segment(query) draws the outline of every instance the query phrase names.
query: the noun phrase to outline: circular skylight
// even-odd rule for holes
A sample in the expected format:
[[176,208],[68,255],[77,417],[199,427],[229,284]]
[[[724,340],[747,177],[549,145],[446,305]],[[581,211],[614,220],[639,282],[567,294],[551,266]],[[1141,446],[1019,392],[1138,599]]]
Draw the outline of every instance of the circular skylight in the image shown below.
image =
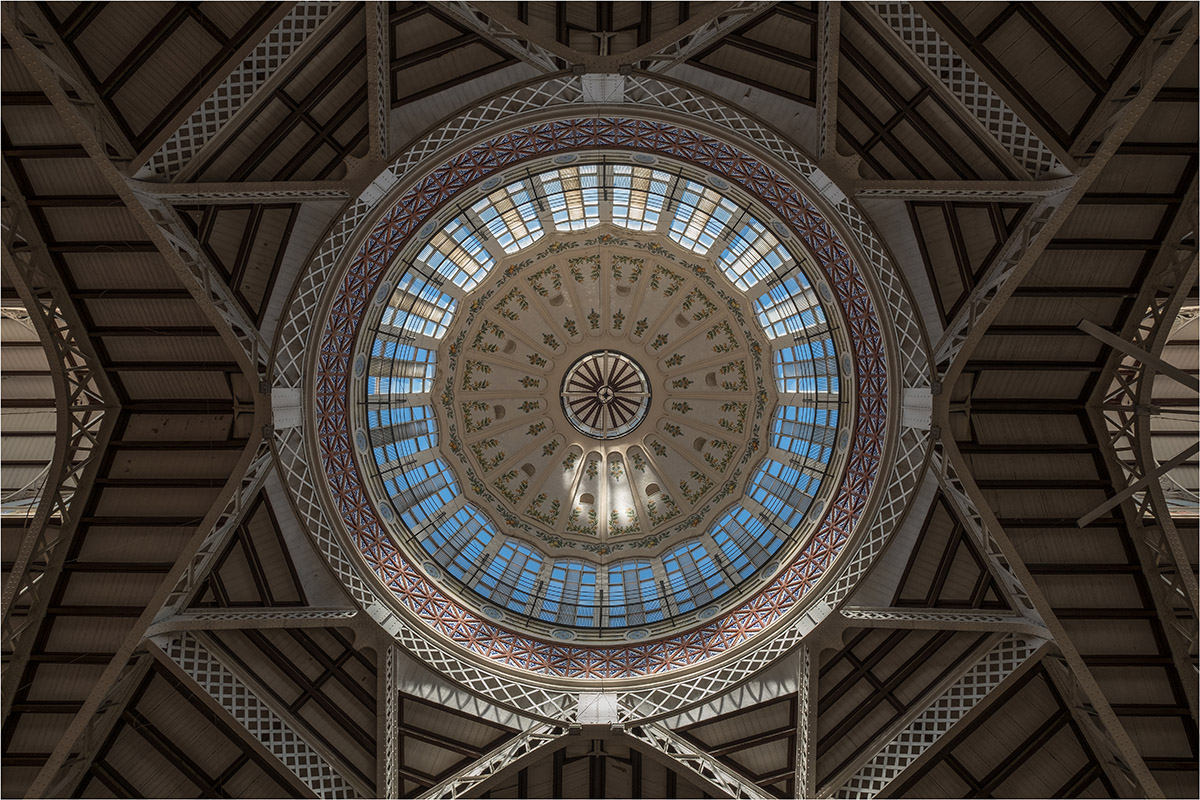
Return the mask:
[[590,161],[570,153],[538,168],[488,180],[479,194],[437,225],[428,225],[393,264],[363,351],[367,362],[358,386],[374,490],[396,542],[455,594],[487,616],[535,633],[584,641],[655,636],[718,614],[803,548],[819,521],[845,457],[849,409],[838,353],[847,342],[837,317],[824,312],[830,289],[814,279],[809,255],[783,225],[754,209],[722,180],[677,164],[647,164],[612,155]]
[[561,393],[562,407],[567,420],[576,430],[592,438],[602,440],[619,438],[631,432],[641,424],[650,408],[651,386],[645,372],[632,358],[616,350],[600,350],[582,356],[568,369],[563,380]]

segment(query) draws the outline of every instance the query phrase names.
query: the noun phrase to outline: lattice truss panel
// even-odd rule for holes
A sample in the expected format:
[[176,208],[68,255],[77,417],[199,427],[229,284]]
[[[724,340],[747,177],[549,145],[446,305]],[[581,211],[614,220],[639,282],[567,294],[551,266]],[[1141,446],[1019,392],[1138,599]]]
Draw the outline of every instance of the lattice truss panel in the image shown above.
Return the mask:
[[258,91],[284,63],[320,26],[336,7],[335,3],[299,2],[288,13],[162,145],[140,170],[136,177],[171,180],[251,100]]
[[163,652],[212,697],[289,770],[319,797],[351,798],[360,796],[311,745],[306,742],[237,676],[218,660],[196,635],[184,633],[164,643]]
[[840,798],[873,798],[931,746],[943,736],[979,702],[994,690],[1046,642],[1039,639],[1025,639],[1010,635],[967,672],[905,727],[892,741],[865,764],[834,795]]
[[909,3],[872,3],[880,16],[914,53],[1006,149],[1037,179],[1061,167],[1052,151],[1022,122],[1002,98],[971,68],[945,39]]

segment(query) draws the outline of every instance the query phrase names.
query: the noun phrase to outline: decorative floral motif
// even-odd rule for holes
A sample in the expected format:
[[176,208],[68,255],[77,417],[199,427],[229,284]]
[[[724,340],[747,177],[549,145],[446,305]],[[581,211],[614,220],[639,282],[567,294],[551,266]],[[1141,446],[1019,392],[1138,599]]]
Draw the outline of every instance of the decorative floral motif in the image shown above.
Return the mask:
[[665,282],[666,288],[661,290],[664,297],[669,297],[675,294],[679,290],[683,283],[683,277],[660,265],[656,265],[652,271],[650,283],[651,288],[658,290]]
[[563,323],[563,327],[571,337],[578,337],[579,333],[577,324],[575,320],[568,318],[564,318]]
[[699,306],[697,310],[691,314],[694,321],[701,321],[716,312],[719,307],[714,303],[697,288],[693,288],[686,296],[682,304],[683,311],[691,311],[694,306]]
[[528,479],[523,479],[514,487],[510,483],[522,473],[518,470],[513,469],[504,473],[497,479],[493,483],[505,498],[516,505],[527,489],[529,484]]
[[590,536],[597,536],[597,511],[593,508],[584,513],[580,507],[575,507],[572,511],[568,519],[566,526],[567,532]]
[[480,401],[474,401],[461,404],[464,430],[469,433],[477,432],[485,428],[491,424],[493,420],[490,416],[485,416],[480,419],[475,419],[473,413],[477,411],[486,413],[490,411],[491,407],[488,403]]
[[[559,515],[561,508],[561,501],[557,498],[553,499],[550,503],[548,508],[544,509],[542,508],[549,496],[543,492],[537,495],[531,502],[527,508],[527,513],[531,516],[541,521],[550,525],[555,524]],[[558,545],[561,546],[561,539]]]
[[514,286],[494,307],[499,315],[510,320],[518,321],[521,315],[510,307],[515,304],[521,311],[528,310],[529,304],[519,287]]
[[538,295],[544,298],[549,296],[550,290],[545,286],[548,281],[551,288],[558,292],[562,287],[562,279],[557,265],[550,265],[530,275],[527,279],[530,285]]
[[608,528],[609,534],[618,536],[623,535],[632,535],[642,532],[637,517],[636,510],[627,507],[624,511],[624,516],[627,522],[622,522],[622,514],[616,509],[611,510]]
[[714,486],[714,482],[705,474],[696,470],[690,470],[689,475],[690,481],[680,481],[679,487],[684,497],[694,504],[698,503],[707,492]]
[[588,268],[587,277],[594,281],[599,280],[601,269],[600,257],[597,253],[592,255],[577,257],[568,260],[568,268],[572,276],[578,283],[582,284],[586,278],[582,268],[586,265]]
[[706,340],[716,342],[711,348],[713,352],[719,354],[728,353],[740,348],[740,346],[728,322],[723,320],[706,333]]
[[736,453],[736,445],[730,442],[720,439],[715,438],[708,441],[708,445],[718,451],[724,454],[720,459],[710,452],[704,453],[704,458],[707,463],[719,472],[723,473]]
[[[503,462],[506,457],[505,450],[499,449],[500,445],[499,440],[494,438],[486,438],[470,445],[470,449],[474,452],[477,460],[485,471],[489,471],[493,469]],[[496,449],[496,453],[489,457],[485,457],[484,454],[488,449]]]
[[[661,524],[679,516],[680,512],[672,498],[667,493],[662,493],[659,497],[659,501],[651,500],[646,503],[647,513],[651,520],[656,525]],[[647,543],[633,546],[649,546]],[[653,544],[658,544],[660,540],[654,540]],[[661,511],[659,506],[661,500]]]
[[744,361],[736,361],[723,365],[719,371],[721,375],[732,375],[736,376],[736,380],[725,380],[721,382],[721,387],[729,391],[747,391],[748,385],[746,367]]
[[467,359],[465,363],[463,375],[462,387],[464,391],[478,391],[486,389],[490,385],[490,381],[485,379],[473,380],[473,376],[476,371],[483,374],[489,374],[492,370],[491,366],[486,363]]
[[617,281],[622,281],[624,277],[624,267],[630,267],[629,284],[636,284],[640,278],[644,267],[644,259],[633,257],[621,254],[616,254],[612,256],[611,266],[611,270]]
[[723,412],[732,412],[736,418],[733,422],[725,417],[721,417],[718,421],[718,425],[723,429],[736,434],[741,434],[744,430],[748,407],[747,403],[732,402],[728,402],[721,405],[720,410]]
[[621,331],[626,317],[625,312],[619,310],[612,315],[612,326],[615,331]]

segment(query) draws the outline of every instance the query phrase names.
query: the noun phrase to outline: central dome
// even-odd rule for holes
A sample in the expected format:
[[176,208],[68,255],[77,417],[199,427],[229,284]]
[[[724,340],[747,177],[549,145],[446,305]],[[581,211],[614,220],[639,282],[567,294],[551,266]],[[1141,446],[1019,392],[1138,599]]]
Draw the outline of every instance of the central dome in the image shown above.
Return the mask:
[[428,575],[482,615],[536,635],[590,642],[656,637],[711,618],[743,599],[805,547],[817,527],[846,456],[849,397],[843,393],[841,351],[847,341],[837,313],[826,315],[821,298],[832,299],[804,246],[717,176],[637,154],[589,163],[572,154],[484,182],[475,198],[460,201],[456,215],[425,227],[416,241],[395,259],[369,326],[374,340],[359,382],[375,479],[369,482],[393,538]]
[[578,431],[592,438],[602,440],[621,438],[636,429],[645,418],[650,407],[651,387],[644,371],[632,358],[617,351],[602,350],[584,355],[567,370],[561,389],[562,408],[568,422]]

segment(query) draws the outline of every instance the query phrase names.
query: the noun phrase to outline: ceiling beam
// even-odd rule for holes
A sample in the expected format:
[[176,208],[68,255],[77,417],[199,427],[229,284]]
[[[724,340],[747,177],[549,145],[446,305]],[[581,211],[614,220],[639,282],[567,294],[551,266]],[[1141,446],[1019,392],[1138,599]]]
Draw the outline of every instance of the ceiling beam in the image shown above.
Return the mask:
[[[101,456],[116,427],[118,396],[103,369],[84,322],[69,293],[14,176],[5,163],[2,177],[9,220],[3,235],[3,268],[22,300],[47,355],[54,395],[46,401],[46,409],[56,409],[56,432],[53,450],[48,461],[46,487],[28,527],[24,530],[3,589],[2,641],[9,656],[2,678],[3,715],[5,719],[22,680],[55,585],[90,499]],[[33,407],[42,400],[6,400],[7,408]]]
[[[1197,13],[1190,4],[1182,4],[1190,10],[1183,33],[1158,47],[1150,55],[1151,61],[1135,98],[1122,105],[1119,113],[1105,129],[1103,142],[1070,189],[1047,197],[1027,215],[953,319],[935,348],[934,358],[942,386],[951,386],[983,336],[988,326],[1000,312],[1013,291],[1032,268],[1079,201],[1098,178],[1104,167],[1148,108],[1154,97],[1197,40]],[[935,421],[944,420],[949,394],[935,396]]]

